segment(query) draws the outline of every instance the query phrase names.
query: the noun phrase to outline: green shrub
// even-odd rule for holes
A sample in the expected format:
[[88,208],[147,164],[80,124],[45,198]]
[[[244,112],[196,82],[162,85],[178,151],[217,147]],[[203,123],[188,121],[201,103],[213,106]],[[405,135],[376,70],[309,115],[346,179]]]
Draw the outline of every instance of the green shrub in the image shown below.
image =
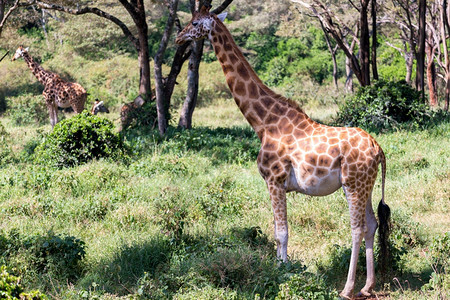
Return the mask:
[[31,253],[31,259],[30,263],[36,268],[39,273],[49,273],[55,275],[59,278],[73,279],[77,278],[81,271],[80,262],[85,257],[85,244],[83,241],[72,236],[64,236],[56,234],[50,231],[45,235],[38,235],[30,237],[25,241],[23,246]]
[[42,300],[47,299],[46,295],[45,295],[38,291],[24,292],[24,289],[20,282],[21,280],[20,278],[15,276],[8,273],[6,266],[0,266],[0,299],[8,299],[12,300],[16,299],[25,300]]
[[434,237],[434,238],[429,249],[429,253],[431,257],[430,260],[433,270],[429,282],[422,287],[422,290],[436,290],[439,294],[439,299],[445,299],[449,296],[450,286],[450,232],[446,232],[445,234]]
[[322,278],[313,275],[305,272],[305,273],[293,275],[287,282],[280,285],[280,291],[275,299],[277,300],[312,299],[323,300],[340,299],[336,290],[332,290],[327,285]]
[[11,97],[9,101],[9,107],[8,114],[13,122],[17,125],[26,125],[33,124],[42,125],[48,123],[48,114],[45,102],[42,95],[24,94],[16,97]]
[[9,134],[4,127],[2,123],[0,123],[0,167],[7,165],[13,161],[14,159],[14,154],[11,148],[8,143],[9,141]]
[[0,235],[0,260],[9,267],[17,268],[21,272],[28,283],[35,283],[43,286],[51,284],[48,279],[52,279],[65,281],[77,279],[82,271],[80,262],[85,257],[85,243],[76,237],[56,234],[51,231],[44,235],[39,234],[28,236],[21,235],[15,230],[11,230],[8,234]]
[[376,130],[394,128],[406,123],[410,124],[414,127],[419,127],[425,124],[430,118],[431,112],[427,105],[420,98],[420,93],[402,81],[397,82],[380,80],[374,82],[372,85],[360,88],[357,93],[340,106],[339,111],[335,120],[336,124],[343,126],[353,126]]
[[[126,121],[123,125],[123,129],[134,129],[149,128],[154,129],[157,125],[158,120],[157,119],[157,112],[156,101],[148,101],[143,105],[136,109],[131,109],[127,115]],[[170,114],[167,119],[170,120]]]
[[117,158],[122,157],[126,152],[126,147],[116,131],[114,133],[114,126],[112,122],[102,117],[92,115],[87,110],[69,119],[61,121],[56,125],[51,133],[45,138],[43,143],[36,148],[36,162],[58,167],[69,167],[83,163],[93,159],[104,158]]

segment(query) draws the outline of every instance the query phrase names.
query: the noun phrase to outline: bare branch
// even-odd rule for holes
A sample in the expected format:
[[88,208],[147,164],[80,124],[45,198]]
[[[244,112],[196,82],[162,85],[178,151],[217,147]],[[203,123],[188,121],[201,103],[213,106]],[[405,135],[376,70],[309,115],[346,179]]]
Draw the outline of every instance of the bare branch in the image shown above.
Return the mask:
[[[125,24],[121,20],[114,16],[109,14],[102,10],[95,7],[88,7],[88,6],[81,8],[74,9],[54,4],[45,3],[45,2],[35,0],[30,2],[30,6],[34,2],[38,7],[51,10],[56,10],[75,15],[80,15],[90,13],[94,14],[101,17],[109,20],[117,25],[122,31],[125,35],[133,44],[138,50],[139,44],[138,40],[131,32]],[[129,4],[128,2],[123,0],[118,0],[121,2],[125,2]]]
[[14,4],[3,17],[0,24],[0,37],[5,24],[7,20],[12,13],[13,12],[20,7],[24,7],[32,5],[34,2],[34,0],[24,3],[20,3],[20,0],[16,0]]

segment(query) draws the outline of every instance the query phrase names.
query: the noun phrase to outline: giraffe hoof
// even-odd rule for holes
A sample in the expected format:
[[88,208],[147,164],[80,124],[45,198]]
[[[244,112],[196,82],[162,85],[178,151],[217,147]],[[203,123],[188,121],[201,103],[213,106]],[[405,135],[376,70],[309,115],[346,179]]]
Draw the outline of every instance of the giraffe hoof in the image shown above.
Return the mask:
[[368,297],[372,296],[372,293],[370,291],[362,289],[357,295],[358,298]]
[[339,295],[339,298],[342,299],[352,299],[352,294],[350,292],[346,292],[342,291]]

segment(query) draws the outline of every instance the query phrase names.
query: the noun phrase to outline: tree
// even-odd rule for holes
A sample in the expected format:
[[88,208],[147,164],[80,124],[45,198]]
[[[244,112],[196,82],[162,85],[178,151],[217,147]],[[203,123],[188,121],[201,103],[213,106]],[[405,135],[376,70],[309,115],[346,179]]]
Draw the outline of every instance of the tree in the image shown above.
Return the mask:
[[409,0],[392,0],[392,8],[385,9],[386,14],[382,18],[384,23],[390,23],[396,25],[400,30],[400,38],[403,48],[398,47],[390,42],[385,42],[391,47],[399,51],[404,58],[405,61],[406,73],[405,81],[410,85],[412,76],[414,60],[417,56],[416,46],[417,42],[417,29],[418,25],[414,22],[414,17],[418,12],[418,7],[416,2]]
[[319,0],[312,0],[312,3],[308,3],[300,0],[291,0],[292,2],[297,3],[310,10],[315,17],[319,19],[328,33],[334,38],[336,42],[343,51],[350,62],[350,66],[362,87],[370,84],[370,33],[368,27],[368,12],[367,14],[369,0],[360,0],[360,7],[353,5],[353,2],[349,2],[360,12],[359,21],[360,36],[359,40],[360,58],[359,60],[353,52],[345,38],[350,33],[356,40],[357,38],[356,34],[343,22],[332,12],[330,8]]
[[[139,85],[139,94],[147,100],[151,99],[150,61],[148,43],[148,25],[146,20],[146,16],[144,4],[144,0],[117,0],[127,11],[136,27],[136,34],[132,32],[125,23],[116,17],[96,7],[86,6],[81,8],[78,4],[76,7],[60,5],[61,1],[46,2],[35,0],[22,1],[20,0],[15,0],[13,5],[11,5],[9,9],[5,14],[7,0],[0,0],[0,34],[8,19],[14,11],[22,7],[34,6],[40,9],[55,10],[75,15],[79,15],[91,13],[108,20],[112,22],[118,26],[137,51],[138,55],[138,60],[140,80]],[[73,5],[73,1],[69,1],[68,5]]]

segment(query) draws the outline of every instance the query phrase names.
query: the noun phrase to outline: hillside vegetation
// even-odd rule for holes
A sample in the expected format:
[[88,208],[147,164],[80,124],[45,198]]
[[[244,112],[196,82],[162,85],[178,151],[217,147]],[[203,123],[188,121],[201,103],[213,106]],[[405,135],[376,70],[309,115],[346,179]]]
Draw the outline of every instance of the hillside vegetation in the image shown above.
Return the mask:
[[[41,62],[44,67],[83,85],[89,92],[87,109],[96,98],[104,101],[112,113],[89,119],[87,114],[60,113],[59,120],[68,120],[57,125],[52,135],[41,87],[22,61],[1,61],[0,66],[0,263],[0,296],[9,289],[11,295],[40,299],[210,299],[335,299],[345,284],[350,257],[351,241],[348,206],[342,189],[325,198],[288,193],[289,264],[278,264],[273,236],[273,215],[266,186],[255,165],[260,143],[232,99],[219,64],[208,47],[200,68],[199,103],[194,114],[192,131],[175,129],[179,107],[185,99],[187,66],[181,72],[172,101],[172,125],[164,138],[149,127],[137,127],[118,133],[120,106],[138,96],[137,57],[116,28],[96,18],[64,16],[64,22],[51,19],[46,37],[39,26],[9,27],[0,40],[1,49],[14,51],[19,43],[30,46],[30,54]],[[450,124],[448,114],[425,110],[420,122],[397,120],[381,131],[366,118],[362,124],[378,141],[387,156],[386,201],[392,209],[391,266],[386,275],[377,271],[376,294],[381,299],[448,299],[450,295]],[[267,4],[263,7],[237,1],[230,9],[229,27],[257,72],[269,86],[298,102],[313,119],[329,124],[336,123],[346,110],[353,115],[359,105],[373,105],[373,110],[384,112],[386,103],[369,90],[361,91],[368,98],[354,98],[334,89],[330,73],[332,68],[322,33],[313,23],[304,23],[301,35],[292,36],[287,23],[272,21],[289,6]],[[53,143],[68,143],[71,126],[82,125],[86,136],[91,136],[90,126],[98,126],[106,140],[79,139],[97,153],[57,151]],[[401,57],[380,45],[380,58],[392,60],[390,67],[380,71],[385,79],[403,80]],[[165,24],[159,17],[163,8],[149,3],[152,37],[149,44],[160,39],[156,32]],[[355,289],[359,290],[365,282],[365,252],[361,249]],[[375,208],[381,198],[381,181],[378,177],[373,196]],[[99,151],[97,146],[112,141],[118,146]],[[61,164],[67,158],[74,163]],[[393,84],[392,93],[400,86]],[[344,58],[338,56],[342,68]]]

